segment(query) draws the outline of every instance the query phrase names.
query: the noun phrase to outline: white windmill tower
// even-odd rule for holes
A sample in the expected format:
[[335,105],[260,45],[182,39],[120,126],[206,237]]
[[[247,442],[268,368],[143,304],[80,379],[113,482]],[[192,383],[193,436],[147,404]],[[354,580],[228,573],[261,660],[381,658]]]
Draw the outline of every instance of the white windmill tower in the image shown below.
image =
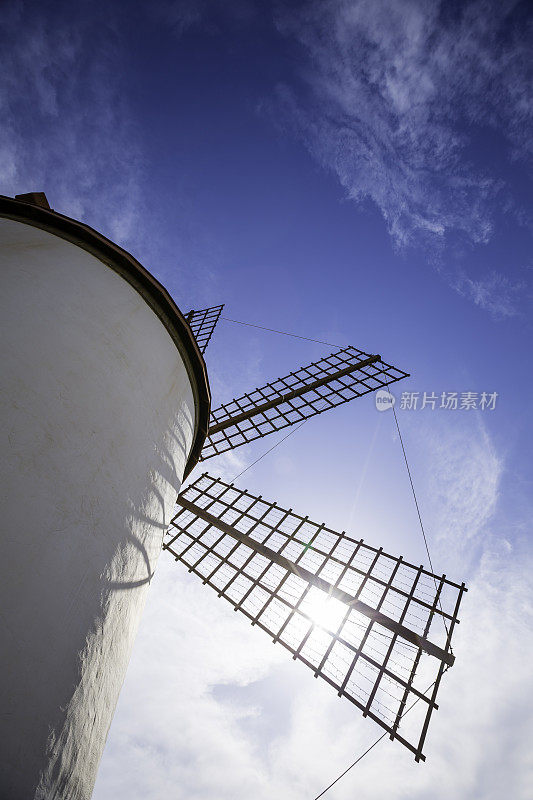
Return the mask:
[[[51,211],[42,192],[13,198],[0,197],[0,243],[3,332],[2,404],[4,443],[0,603],[0,628],[4,655],[0,667],[4,709],[0,719],[0,796],[15,800],[33,798],[89,799],[149,584],[162,546],[250,619],[414,753],[419,761],[442,673],[453,663],[450,644],[464,587],[402,560],[204,473],[180,495],[181,481],[201,461],[381,388],[407,375],[374,356],[349,346],[212,411],[203,354],[223,307],[189,312],[185,318],[160,284],[130,255],[86,225]],[[415,740],[399,727],[409,700],[418,699],[423,711]],[[419,685],[419,676],[433,671],[436,677],[430,693]]]

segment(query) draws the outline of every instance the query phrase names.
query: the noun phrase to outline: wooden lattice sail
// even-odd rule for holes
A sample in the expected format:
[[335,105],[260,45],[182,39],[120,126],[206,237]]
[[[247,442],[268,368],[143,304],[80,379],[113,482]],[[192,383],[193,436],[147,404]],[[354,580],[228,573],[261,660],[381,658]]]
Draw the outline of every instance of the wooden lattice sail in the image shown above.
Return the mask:
[[212,411],[207,439],[201,454],[202,461],[277,431],[407,377],[407,373],[382,361],[380,355],[370,355],[354,347],[349,346],[263,386]]
[[186,318],[197,341],[201,353],[204,354],[211,338],[225,304],[217,306],[199,310],[192,310],[186,314]]
[[[205,473],[178,498],[178,510],[172,521],[164,547],[208,585],[293,654],[356,706],[415,754],[416,761],[425,759],[422,750],[443,671],[454,664],[450,641],[465,587],[349,536],[319,524]],[[404,730],[402,717],[414,700],[418,709],[409,716],[409,732]],[[434,683],[428,691],[429,677]]]

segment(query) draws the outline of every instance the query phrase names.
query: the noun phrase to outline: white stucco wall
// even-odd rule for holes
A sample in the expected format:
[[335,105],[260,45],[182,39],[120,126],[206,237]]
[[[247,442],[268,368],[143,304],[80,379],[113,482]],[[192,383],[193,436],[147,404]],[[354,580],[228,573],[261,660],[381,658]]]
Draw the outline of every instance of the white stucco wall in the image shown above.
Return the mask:
[[12,800],[34,798],[72,800],[89,798],[145,599],[193,439],[195,411],[190,379],[174,341],[146,301],[120,276],[89,253],[52,234],[22,223],[0,218],[0,285],[2,369],[0,373],[2,429],[0,573],[0,686],[3,697],[0,712],[0,797]]

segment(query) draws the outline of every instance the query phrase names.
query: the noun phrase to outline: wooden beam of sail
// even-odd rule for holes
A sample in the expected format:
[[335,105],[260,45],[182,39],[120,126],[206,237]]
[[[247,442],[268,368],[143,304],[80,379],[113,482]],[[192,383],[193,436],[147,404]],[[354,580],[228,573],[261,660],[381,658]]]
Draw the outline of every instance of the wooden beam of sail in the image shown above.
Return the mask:
[[207,438],[201,456],[203,460],[240,446],[316,415],[408,376],[408,374],[382,361],[380,355],[370,355],[350,346],[250,392],[212,411]]
[[[428,693],[429,676],[439,681],[444,670],[455,662],[449,644],[465,587],[364,543],[254,495],[205,473],[178,498],[179,509],[170,526],[164,547],[260,628],[268,633],[327,682],[416,755],[416,760],[423,760],[422,748],[432,710],[436,708],[436,692]],[[401,717],[412,700],[418,700],[419,714],[405,719],[413,722],[408,731]]]
[[204,354],[211,338],[225,304],[217,306],[199,310],[192,310],[185,315],[185,317],[197,341],[201,353]]

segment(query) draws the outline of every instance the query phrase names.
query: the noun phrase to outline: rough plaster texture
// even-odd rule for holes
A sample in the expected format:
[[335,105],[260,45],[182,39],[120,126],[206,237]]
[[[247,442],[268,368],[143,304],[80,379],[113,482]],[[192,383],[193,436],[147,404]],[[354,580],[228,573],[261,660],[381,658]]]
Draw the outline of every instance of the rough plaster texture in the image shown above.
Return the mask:
[[1,397],[3,456],[0,472],[2,533],[0,540],[0,683],[3,695],[0,713],[0,797],[12,800],[85,800],[89,798],[145,599],[193,439],[195,411],[191,385],[178,350],[155,313],[125,280],[89,253],[55,235],[21,223],[3,219],[0,223],[0,299],[2,323]]

